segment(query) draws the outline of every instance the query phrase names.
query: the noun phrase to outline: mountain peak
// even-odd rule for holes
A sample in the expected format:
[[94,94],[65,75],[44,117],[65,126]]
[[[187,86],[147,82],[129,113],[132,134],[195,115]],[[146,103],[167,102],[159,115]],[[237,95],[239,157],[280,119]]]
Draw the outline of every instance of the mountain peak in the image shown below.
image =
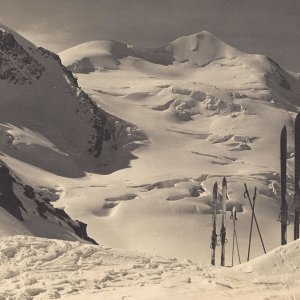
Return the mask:
[[126,44],[125,44],[111,40],[97,40],[83,43],[61,52],[60,55],[63,61],[64,65],[68,66],[71,70],[75,72],[86,73],[91,72],[98,68],[109,69],[116,69],[120,63],[118,59],[128,56],[130,53],[130,51]]
[[238,56],[242,54],[242,52],[230,46],[209,32],[207,31],[202,31],[195,34],[181,37],[170,43],[173,53],[174,58],[178,62],[189,62],[196,65],[203,66],[215,60],[223,58],[233,58]]
[[225,43],[214,35],[207,31],[202,31],[191,35],[181,37],[177,39],[165,46],[154,48],[147,48],[136,46],[130,46],[123,43],[110,40],[100,40],[83,43],[63,51],[59,54],[64,64],[72,71],[79,73],[87,73],[92,72],[98,69],[117,69],[121,63],[120,59],[124,58],[129,56],[142,59],[156,64],[169,65],[175,63],[183,63],[187,62],[202,67],[215,60],[223,58],[235,58],[243,53]]

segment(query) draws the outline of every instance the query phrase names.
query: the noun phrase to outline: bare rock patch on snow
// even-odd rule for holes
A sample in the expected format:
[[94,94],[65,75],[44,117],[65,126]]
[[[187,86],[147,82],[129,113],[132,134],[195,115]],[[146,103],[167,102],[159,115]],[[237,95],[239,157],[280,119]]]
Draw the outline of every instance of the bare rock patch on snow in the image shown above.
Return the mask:
[[242,151],[251,150],[251,148],[248,144],[244,143],[231,143],[233,144],[229,144],[229,146],[233,147],[228,150],[230,151]]
[[230,134],[228,135],[223,135],[225,136],[219,135],[212,135],[207,139],[213,144],[221,144],[225,145],[229,147],[229,151],[242,151],[251,150],[251,146],[248,144],[251,144],[255,142],[258,138],[258,137],[242,135],[238,134]]

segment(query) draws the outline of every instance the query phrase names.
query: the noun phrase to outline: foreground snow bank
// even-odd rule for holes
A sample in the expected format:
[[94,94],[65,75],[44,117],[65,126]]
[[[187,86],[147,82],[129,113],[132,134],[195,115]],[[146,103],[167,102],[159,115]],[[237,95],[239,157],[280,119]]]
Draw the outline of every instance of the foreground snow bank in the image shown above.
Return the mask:
[[0,280],[1,286],[0,299],[137,299],[213,299],[276,299],[298,299],[300,292],[299,284],[300,276],[298,270],[300,265],[299,254],[299,241],[277,249],[265,255],[246,264],[232,268],[222,268],[202,267],[186,259],[180,261],[174,258],[167,259],[155,256],[149,256],[138,253],[75,242],[45,239],[26,236],[0,237]]
[[266,255],[261,256],[254,259],[250,262],[246,264],[243,264],[234,268],[234,272],[244,271],[248,273],[253,273],[265,276],[277,276],[280,274],[282,275],[293,274],[300,271],[300,244],[299,239],[283,247],[279,247],[273,250]]
[[77,242],[45,239],[27,236],[0,237],[0,278],[1,284],[0,299],[49,299],[64,298],[70,295],[75,295],[82,299],[89,299],[89,294],[115,291],[114,293],[120,295],[116,290],[125,287],[137,288],[146,285],[154,285],[162,282],[165,272],[169,277],[173,273],[183,276],[185,283],[189,281],[188,274],[200,272],[200,267],[188,260],[180,261],[173,259],[165,259],[153,256],[145,256],[135,253]]

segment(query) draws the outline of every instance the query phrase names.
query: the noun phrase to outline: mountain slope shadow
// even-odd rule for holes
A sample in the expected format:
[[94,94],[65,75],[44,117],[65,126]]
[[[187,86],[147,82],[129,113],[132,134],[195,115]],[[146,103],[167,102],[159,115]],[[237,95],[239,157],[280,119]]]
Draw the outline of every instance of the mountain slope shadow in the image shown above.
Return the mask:
[[71,177],[83,177],[85,172],[102,173],[106,174],[129,166],[130,160],[136,157],[129,152],[138,145],[134,142],[145,140],[145,136],[132,125],[105,112],[79,87],[77,79],[62,63],[58,55],[40,47],[35,46],[12,30],[0,24],[0,58],[1,62],[0,79],[0,88],[1,92],[0,103],[0,151],[19,160],[60,176]]

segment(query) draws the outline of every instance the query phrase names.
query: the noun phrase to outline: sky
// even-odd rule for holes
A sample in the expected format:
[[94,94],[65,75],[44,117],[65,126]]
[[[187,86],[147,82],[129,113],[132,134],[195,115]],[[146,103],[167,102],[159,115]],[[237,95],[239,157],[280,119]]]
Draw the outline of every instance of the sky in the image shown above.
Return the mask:
[[0,0],[0,21],[21,34],[37,45],[42,46],[56,52],[84,42],[100,39],[111,39],[129,44],[149,47],[162,46],[181,36],[191,34],[205,30],[212,33],[229,44],[243,51],[268,55],[286,69],[291,71],[300,72],[300,0]]

